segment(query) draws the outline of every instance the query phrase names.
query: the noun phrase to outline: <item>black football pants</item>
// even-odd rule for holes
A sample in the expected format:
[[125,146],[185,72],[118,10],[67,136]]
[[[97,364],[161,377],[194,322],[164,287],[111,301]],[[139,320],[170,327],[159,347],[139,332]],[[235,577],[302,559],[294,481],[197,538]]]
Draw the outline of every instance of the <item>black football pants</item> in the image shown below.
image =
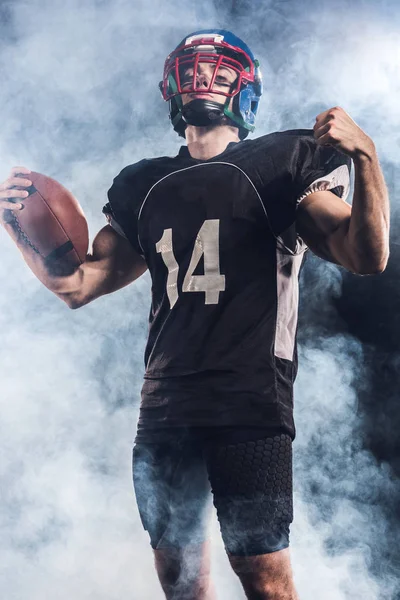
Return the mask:
[[257,428],[212,428],[196,427],[171,430],[158,441],[156,432],[153,441],[142,442],[137,440],[133,449],[133,481],[139,511],[143,527],[148,531],[152,548],[180,547],[202,543],[206,539],[212,498],[215,505],[225,548],[231,555],[246,556],[275,552],[289,546],[289,528],[293,518],[292,485],[292,440],[286,433],[272,432]]

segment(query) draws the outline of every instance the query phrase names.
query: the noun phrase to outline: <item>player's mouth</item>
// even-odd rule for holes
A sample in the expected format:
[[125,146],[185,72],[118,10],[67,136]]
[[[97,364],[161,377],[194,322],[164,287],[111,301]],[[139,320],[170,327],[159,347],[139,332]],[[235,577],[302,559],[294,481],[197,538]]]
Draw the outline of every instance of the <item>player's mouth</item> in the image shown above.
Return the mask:
[[192,98],[212,98],[212,96],[211,94],[199,93],[192,93],[188,95]]

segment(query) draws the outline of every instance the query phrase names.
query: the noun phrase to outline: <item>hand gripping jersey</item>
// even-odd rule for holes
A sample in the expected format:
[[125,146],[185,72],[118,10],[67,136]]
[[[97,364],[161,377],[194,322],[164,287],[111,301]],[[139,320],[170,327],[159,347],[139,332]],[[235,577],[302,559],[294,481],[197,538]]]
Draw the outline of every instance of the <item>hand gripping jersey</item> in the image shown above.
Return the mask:
[[298,303],[298,276],[307,246],[296,232],[296,207],[307,194],[317,190],[330,190],[345,200],[349,190],[350,159],[333,148],[317,146],[311,130],[293,130],[229,144],[224,152],[208,160],[192,159],[186,146],[181,147],[178,156],[143,160],[122,170],[108,192],[109,203],[103,209],[111,223],[146,260],[152,279],[152,301],[149,320],[149,335],[145,355],[146,368],[139,422],[141,429],[179,426],[261,426],[285,429],[294,439],[293,404],[293,385],[297,370],[296,338]]

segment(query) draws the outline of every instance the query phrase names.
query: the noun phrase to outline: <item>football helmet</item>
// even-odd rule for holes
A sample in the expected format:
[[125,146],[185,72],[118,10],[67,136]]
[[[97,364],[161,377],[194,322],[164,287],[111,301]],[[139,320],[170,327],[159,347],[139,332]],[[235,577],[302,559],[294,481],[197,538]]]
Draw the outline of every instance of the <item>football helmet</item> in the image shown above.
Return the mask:
[[[184,138],[187,124],[201,126],[213,124],[226,123],[238,127],[240,139],[244,139],[255,127],[255,120],[262,91],[262,78],[259,63],[248,46],[239,38],[227,30],[215,29],[205,29],[193,33],[184,38],[168,56],[164,64],[163,80],[158,84],[164,100],[169,101],[170,119],[175,131]],[[208,87],[197,87],[198,69],[199,63],[207,63],[215,65]],[[195,93],[199,95],[219,94],[226,99],[220,103],[206,98],[196,98],[183,105],[181,93]],[[219,67],[227,67],[236,72],[237,76],[234,82],[216,85],[216,79],[221,72]],[[232,111],[228,108],[233,96]],[[229,89],[222,91],[221,86]]]

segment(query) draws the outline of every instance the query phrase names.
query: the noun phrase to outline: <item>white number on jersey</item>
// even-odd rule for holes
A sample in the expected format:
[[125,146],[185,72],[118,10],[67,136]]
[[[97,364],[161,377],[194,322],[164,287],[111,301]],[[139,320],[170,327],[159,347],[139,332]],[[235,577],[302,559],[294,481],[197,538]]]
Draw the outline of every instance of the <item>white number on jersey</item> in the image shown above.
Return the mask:
[[162,237],[156,245],[156,249],[157,253],[161,253],[162,258],[168,270],[167,287],[167,293],[169,300],[171,310],[178,299],[179,294],[178,293],[177,285],[179,266],[174,256],[172,240],[172,228],[168,229],[165,229]]
[[[225,290],[225,276],[220,273],[219,244],[219,220],[213,219],[204,222],[197,235],[188,270],[184,278],[182,292],[205,292],[205,304],[218,304],[220,292]],[[172,229],[165,229],[162,237],[156,245],[156,251],[161,254],[168,271],[167,286],[167,292],[171,309],[175,304],[178,298],[177,282],[179,267],[173,252]],[[204,254],[204,275],[193,275],[194,270]]]

